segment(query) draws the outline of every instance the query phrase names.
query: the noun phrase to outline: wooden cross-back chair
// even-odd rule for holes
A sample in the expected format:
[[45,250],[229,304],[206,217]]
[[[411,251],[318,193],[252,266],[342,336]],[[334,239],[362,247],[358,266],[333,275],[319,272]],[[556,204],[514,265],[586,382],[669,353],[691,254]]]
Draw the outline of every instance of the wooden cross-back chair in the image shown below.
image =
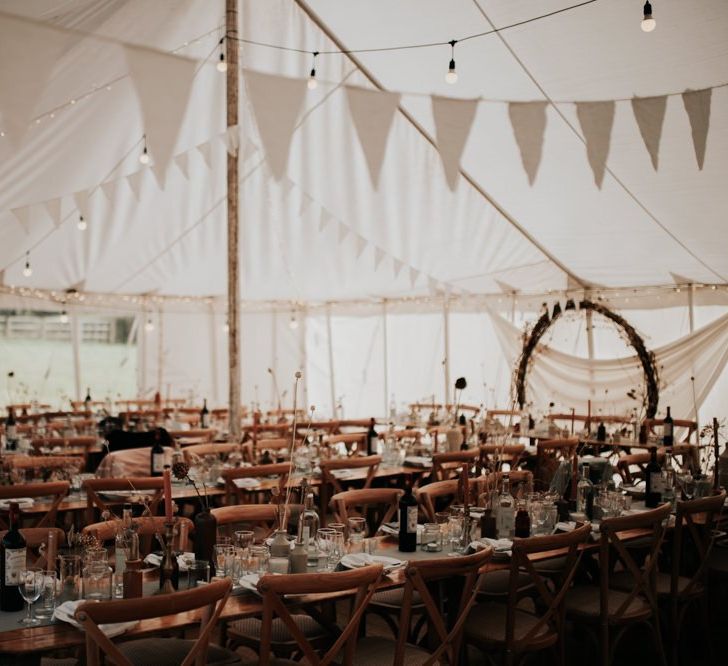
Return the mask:
[[[398,626],[400,630],[396,641],[382,638],[369,638],[361,640],[357,648],[357,657],[363,663],[390,663],[394,652],[394,666],[401,666],[405,663],[426,666],[439,663],[457,664],[463,627],[476,601],[480,572],[492,557],[492,548],[487,548],[471,554],[455,558],[448,557],[418,560],[411,560],[404,572],[405,583]],[[427,616],[432,636],[431,644],[438,644],[433,653],[407,642],[409,632],[401,629],[409,627],[415,593],[419,596]],[[450,607],[455,609],[448,621],[441,611],[443,600],[433,598],[432,590],[436,581],[448,581],[440,589],[449,595],[460,587],[451,583],[455,577],[462,579],[462,592],[456,605],[452,597],[448,600]]]
[[[383,576],[382,565],[375,564],[343,572],[277,575],[265,575],[260,578],[257,587],[263,598],[263,613],[261,627],[259,655],[259,666],[268,666],[271,662],[272,633],[275,616],[280,619],[305,657],[305,662],[313,666],[328,666],[338,659],[343,666],[351,666],[354,661],[359,625],[365,610]],[[349,619],[333,643],[322,656],[316,651],[295,620],[284,600],[285,595],[298,595],[342,592],[355,589],[356,594]],[[232,628],[229,633],[234,638]]]
[[474,465],[480,454],[479,449],[468,449],[470,450],[434,454],[432,458],[432,469],[431,476],[434,481],[442,481],[447,479],[465,464]]
[[[26,542],[26,548],[29,553],[28,564],[43,569],[55,569],[56,563],[48,563],[47,558],[47,544],[50,531],[55,534],[57,547],[60,548],[64,544],[65,534],[62,529],[53,527],[49,528],[39,527],[33,527],[31,528],[22,528],[19,530]],[[0,532],[0,541],[6,535],[7,529]]]
[[[45,513],[40,515],[29,527],[42,528],[55,527],[58,509],[63,500],[68,494],[70,483],[65,481],[57,482],[20,484],[6,485],[0,486],[0,500],[5,500],[26,497],[33,498],[44,497],[50,497],[50,505]],[[4,513],[0,515],[0,529],[8,529],[8,524]],[[21,510],[21,524],[30,515]]]
[[321,460],[320,464],[322,479],[322,484],[328,484],[332,489],[334,494],[342,492],[346,489],[342,486],[342,481],[347,482],[345,478],[337,478],[335,472],[346,470],[366,470],[366,475],[363,480],[362,488],[369,488],[380,464],[382,460],[381,456],[375,455],[370,456],[354,456],[338,459]]
[[[227,506],[238,503],[250,503],[251,495],[259,493],[264,495],[270,492],[271,487],[277,486],[282,493],[286,487],[291,465],[287,462],[262,465],[256,465],[222,470],[221,475],[225,483],[225,493]],[[268,477],[276,477],[276,480],[264,487],[251,487],[247,488],[236,484],[236,480],[245,478],[256,479],[262,483]]]
[[198,459],[207,456],[226,456],[234,452],[238,452],[243,453],[241,445],[234,443],[204,443],[186,446],[182,450],[185,462],[190,466]]
[[399,430],[386,431],[378,434],[379,439],[393,438],[397,440],[407,439],[411,439],[418,443],[419,443],[422,437],[422,433],[420,430],[412,429],[403,429]]
[[[513,542],[506,603],[490,602],[476,605],[464,626],[464,642],[475,644],[489,654],[496,650],[503,654],[503,663],[510,665],[521,655],[549,648],[560,642],[562,665],[565,629],[562,614],[564,598],[571,585],[581,557],[581,547],[590,538],[591,526],[588,522],[567,533],[518,539]],[[542,611],[537,615],[517,607],[526,576]],[[546,558],[551,559],[558,558],[560,563],[558,576],[549,576],[550,581],[556,578],[555,585],[549,585],[533,561]],[[480,592],[488,594],[488,578],[486,574]]]
[[84,468],[84,457],[80,455],[18,455],[7,460],[3,465],[8,469],[21,469],[26,471],[55,470],[62,471],[60,470],[72,469],[75,473]]
[[336,522],[348,525],[348,519],[356,516],[366,518],[370,536],[374,536],[383,524],[389,522],[396,516],[399,500],[403,494],[403,490],[390,488],[369,488],[350,490],[338,493],[331,497],[330,504]]
[[[435,512],[446,510],[453,502],[457,501],[458,487],[459,479],[448,479],[443,481],[437,481],[418,488],[416,491],[416,496],[423,514],[428,522],[434,523],[436,521]],[[478,494],[479,484],[477,480],[471,479],[469,484],[471,505],[476,502]]]
[[[504,476],[508,476],[511,495],[512,494],[515,498],[521,485],[525,492],[530,492],[533,487],[534,479],[533,473],[527,470],[515,470],[508,472],[492,472],[486,475],[485,479],[477,479],[476,482],[479,489],[494,489],[498,491],[502,489]],[[479,504],[483,505],[488,499],[483,492],[479,497]]]
[[[140,538],[140,550],[142,542],[149,546],[152,551],[158,548],[158,544],[151,539],[154,535],[164,533],[166,518],[162,516],[145,516],[133,519],[135,530]],[[112,519],[91,524],[85,525],[82,530],[82,534],[94,535],[101,544],[108,543],[113,548],[113,542],[118,532],[123,527],[122,519]],[[189,518],[181,517],[175,517],[177,530],[184,525],[184,530],[179,533],[184,532],[187,536],[183,538],[176,536],[174,540],[175,550],[187,551],[189,547],[188,537],[194,530],[194,523]],[[151,552],[142,549],[142,557]]]
[[324,442],[330,446],[335,446],[338,444],[343,444],[349,454],[353,450],[360,454],[365,454],[367,450],[367,432],[355,432],[353,433],[345,433],[331,434],[324,437]]
[[[599,586],[579,585],[567,593],[565,605],[567,618],[593,629],[597,632],[601,665],[606,666],[610,664],[620,640],[628,628],[641,624],[647,625],[651,628],[656,650],[662,664],[666,663],[661,635],[655,583],[659,552],[663,542],[671,509],[670,504],[666,503],[654,509],[632,515],[603,519],[600,525],[599,558]],[[630,575],[627,590],[618,590],[610,587],[612,568],[618,560]],[[648,546],[648,552],[642,568],[638,564],[635,551],[627,546],[631,539],[642,539]]]
[[521,444],[508,444],[504,445],[492,444],[484,444],[480,446],[481,458],[483,462],[488,469],[496,469],[501,463],[505,462],[509,464],[512,470],[517,467],[525,453],[525,445]]
[[538,441],[534,474],[537,489],[541,490],[548,489],[556,471],[562,462],[572,460],[576,455],[579,445],[578,439],[547,439]]
[[[697,421],[686,419],[673,419],[673,429],[680,428],[686,431],[681,441],[686,443],[690,441],[693,435],[697,433]],[[651,418],[653,419],[645,419],[644,424],[649,432],[655,432],[655,428],[657,427],[661,429],[663,423],[663,419]],[[675,442],[678,442],[678,436],[674,437]]]
[[[645,480],[646,468],[651,459],[651,452],[637,451],[639,452],[622,453],[617,460],[617,470],[625,483],[632,484],[639,480]],[[657,454],[657,461],[661,466],[665,458],[665,453],[664,449],[658,449]]]
[[[101,666],[101,653],[118,666],[131,666],[142,663],[176,663],[182,666],[202,666],[208,663],[232,663],[233,653],[216,646],[210,646],[210,640],[232,588],[231,579],[222,579],[190,590],[143,598],[83,603],[76,609],[75,618],[84,630],[86,637],[86,663],[90,666]],[[185,640],[173,638],[157,638],[130,640],[117,645],[103,633],[99,625],[159,618],[197,610],[201,611],[200,627],[198,637],[194,640]]]
[[[201,443],[207,443],[212,442],[217,434],[217,430],[213,428],[193,428],[195,429],[183,430],[169,430],[168,433],[174,440],[195,440]],[[192,444],[186,445],[191,447]]]
[[[130,502],[138,497],[149,497],[147,504],[152,515],[156,515],[159,504],[163,497],[163,477],[137,477],[117,478],[87,479],[82,483],[87,496],[86,523],[93,523],[95,519],[95,512],[98,511],[99,515],[106,511],[111,511],[111,507]],[[118,497],[113,495],[119,493]],[[108,493],[108,497],[103,496]]]
[[222,528],[226,535],[232,537],[233,532],[237,529],[247,528],[259,532],[259,539],[265,539],[275,530],[278,511],[277,506],[273,504],[240,504],[214,508],[210,511],[217,521],[218,529]]

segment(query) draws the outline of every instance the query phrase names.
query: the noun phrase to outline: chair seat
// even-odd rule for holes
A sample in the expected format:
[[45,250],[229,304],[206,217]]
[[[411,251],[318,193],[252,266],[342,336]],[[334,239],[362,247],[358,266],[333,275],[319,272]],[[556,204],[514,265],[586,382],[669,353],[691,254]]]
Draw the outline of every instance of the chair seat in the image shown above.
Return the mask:
[[[480,594],[489,595],[507,595],[509,590],[510,570],[495,570],[487,573],[481,577],[478,590]],[[520,593],[533,587],[533,583],[530,575],[525,572],[519,572],[517,580],[517,588]]]
[[[505,643],[506,637],[506,627],[507,605],[498,603],[486,603],[475,606],[471,611],[464,625],[464,635],[469,642],[478,643]],[[532,630],[539,621],[539,617],[526,611],[516,608],[514,615],[514,639],[519,642]],[[554,643],[558,640],[557,634],[549,627],[548,622],[544,624],[532,638],[533,643],[531,647],[540,649]]]
[[[120,643],[118,647],[122,654],[136,666],[179,666],[190,651],[194,641],[174,638],[146,638]],[[232,666],[241,664],[241,659],[236,653],[216,645],[210,644],[208,648],[206,664],[210,666]]]
[[538,572],[545,575],[552,575],[561,574],[565,569],[567,562],[567,557],[559,557],[551,558],[534,562],[534,569]]
[[[628,591],[634,588],[634,578],[630,571],[620,571],[610,576],[610,587],[617,590]],[[659,597],[663,597],[670,596],[671,588],[671,578],[669,574],[660,571],[656,576],[656,592]],[[677,589],[678,595],[682,595],[690,583],[692,578],[680,576],[677,581]],[[689,595],[694,596],[699,596],[705,591],[701,584],[697,583],[690,588]]]
[[[600,591],[598,587],[585,585],[575,587],[566,594],[565,603],[567,615],[589,621],[598,621],[600,617]],[[652,613],[651,606],[638,595],[631,602],[619,619],[619,622],[635,621],[649,618]],[[615,615],[627,598],[628,594],[619,590],[609,589],[607,599],[608,617],[610,624],[618,620]]]
[[[398,587],[375,593],[372,598],[370,605],[387,607],[397,609],[401,608],[404,595],[404,587]],[[421,595],[414,589],[412,596],[412,607],[423,607]]]
[[[248,618],[233,622],[228,625],[228,634],[230,638],[238,638],[256,641],[260,641],[262,621],[258,618]],[[308,615],[304,614],[291,615],[298,627],[307,639],[324,638],[329,634],[321,625]],[[273,618],[271,640],[273,645],[296,644],[295,640],[281,618]]]
[[[357,643],[352,666],[380,666],[391,663],[396,649],[396,642],[391,639],[373,637],[360,639]],[[404,653],[403,666],[420,666],[429,658],[430,654],[426,649],[406,643]]]

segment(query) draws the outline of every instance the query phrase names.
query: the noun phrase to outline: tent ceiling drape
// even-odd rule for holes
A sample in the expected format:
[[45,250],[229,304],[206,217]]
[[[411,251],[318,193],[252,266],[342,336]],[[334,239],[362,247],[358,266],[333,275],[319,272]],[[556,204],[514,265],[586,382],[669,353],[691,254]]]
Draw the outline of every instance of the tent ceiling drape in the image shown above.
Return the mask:
[[[476,189],[460,178],[451,191],[438,153],[400,112],[394,114],[375,190],[344,85],[373,87],[344,54],[321,56],[316,64],[320,87],[305,94],[291,139],[285,178],[274,177],[249,97],[241,107],[242,188],[241,255],[243,297],[247,300],[316,301],[426,295],[435,292],[501,293],[503,284],[528,293],[575,286],[558,263],[583,282],[612,287],[673,284],[672,272],[699,283],[724,283],[728,274],[725,175],[728,170],[728,87],[714,89],[703,170],[697,166],[689,121],[680,95],[667,98],[657,171],[653,166],[628,99],[721,85],[728,69],[728,6],[719,0],[704,1],[698,9],[678,0],[660,1],[657,31],[646,35],[639,30],[639,7],[626,0],[601,1],[457,46],[458,84],[444,83],[449,47],[356,55],[388,91],[402,92],[401,105],[433,138],[438,136],[430,95],[487,100],[477,105],[460,165],[527,234],[523,234]],[[66,2],[7,0],[1,10],[50,25],[112,39],[72,38],[65,43],[35,106],[33,117],[64,107],[29,130],[22,142],[0,138],[0,268],[3,284],[121,294],[222,295],[225,290],[224,78],[214,68],[223,19],[223,2],[77,0]],[[563,8],[563,1],[462,0],[444,5],[433,0],[354,3],[311,0],[310,7],[345,45],[353,48],[447,40]],[[146,123],[124,45],[148,47],[198,61],[188,104],[172,154],[187,156],[173,161],[162,177],[138,163]],[[546,125],[540,162],[532,186],[525,172],[505,101],[544,101],[544,93],[555,102],[617,100],[606,170],[600,190],[588,162],[580,122],[573,104],[545,105]],[[246,39],[314,50],[335,48],[299,5],[289,0],[246,0],[241,3],[242,34]],[[311,55],[241,44],[245,69],[303,79],[311,65]],[[89,191],[86,232],[77,231],[74,193]],[[27,250],[34,268],[31,278],[21,275]],[[20,55],[0,68],[32,66]],[[60,225],[48,213],[60,196]],[[10,211],[25,209],[25,224]]]

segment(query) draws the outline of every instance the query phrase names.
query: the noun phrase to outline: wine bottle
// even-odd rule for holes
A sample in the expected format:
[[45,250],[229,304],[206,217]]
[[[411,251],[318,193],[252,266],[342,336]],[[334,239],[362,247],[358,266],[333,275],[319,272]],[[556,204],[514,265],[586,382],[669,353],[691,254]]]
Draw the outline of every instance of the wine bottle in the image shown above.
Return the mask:
[[651,447],[651,458],[645,470],[646,480],[645,506],[649,508],[654,508],[661,504],[663,489],[662,469],[657,461],[657,447]]
[[17,447],[17,428],[15,415],[13,407],[8,407],[8,415],[5,424],[6,450],[15,450]]
[[606,428],[604,423],[600,421],[597,431],[596,440],[600,442],[605,442],[607,437]]
[[582,466],[582,473],[577,485],[577,491],[576,506],[577,512],[584,514],[587,519],[591,520],[593,516],[593,505],[594,489],[590,477],[590,465],[585,462]]
[[92,408],[92,400],[90,394],[90,389],[91,388],[87,387],[87,392],[86,396],[84,400],[84,410],[86,413],[90,413]]
[[493,539],[497,538],[496,527],[496,519],[492,512],[491,508],[487,507],[483,512],[480,521],[480,530],[481,538],[489,538]]
[[671,411],[670,406],[668,406],[666,416],[663,422],[663,446],[672,446],[674,442],[673,425],[673,420],[671,416]]
[[18,611],[23,609],[24,601],[19,589],[21,571],[26,568],[26,542],[19,530],[20,514],[18,502],[11,502],[9,509],[9,529],[0,543],[0,611]]
[[515,525],[514,536],[520,538],[527,538],[530,536],[531,526],[530,518],[525,501],[519,502],[519,503],[515,518]]
[[497,499],[498,506],[496,520],[497,538],[512,538],[514,535],[515,509],[515,502],[510,490],[510,480],[508,475],[504,474],[502,480],[502,487],[501,492]]
[[402,552],[415,552],[417,543],[417,530],[418,504],[412,492],[412,488],[408,486],[399,501],[399,550]]
[[158,430],[157,431],[151,451],[151,459],[150,472],[151,476],[162,476],[163,474],[165,462],[165,452],[160,439]]
[[378,435],[375,429],[375,419],[371,417],[370,421],[369,428],[367,432],[367,455],[376,455],[377,451],[377,443]]
[[204,429],[209,428],[209,411],[207,405],[206,398],[203,401],[203,406],[200,412],[200,427]]

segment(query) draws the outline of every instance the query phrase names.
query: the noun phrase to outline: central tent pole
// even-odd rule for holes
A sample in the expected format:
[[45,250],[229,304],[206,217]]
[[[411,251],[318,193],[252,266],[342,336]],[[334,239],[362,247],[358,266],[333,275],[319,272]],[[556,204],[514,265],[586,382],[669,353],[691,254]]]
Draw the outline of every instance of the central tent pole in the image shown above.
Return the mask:
[[443,300],[444,353],[444,378],[445,388],[444,395],[445,411],[450,401],[450,357],[449,322],[449,299],[447,293]]
[[383,340],[383,363],[384,385],[384,412],[385,418],[389,418],[388,407],[389,385],[388,354],[387,316],[387,300],[384,298],[382,305]]
[[[239,212],[238,153],[227,154],[227,219],[228,303],[228,349],[229,393],[228,398],[230,438],[235,441],[239,440],[241,435],[241,420],[240,416],[241,402],[241,369],[239,351],[240,346],[239,315],[240,286],[239,273]],[[227,127],[238,126],[238,105],[239,83],[238,54],[238,17],[237,0],[226,0],[226,33],[225,45],[227,57],[226,90]]]

